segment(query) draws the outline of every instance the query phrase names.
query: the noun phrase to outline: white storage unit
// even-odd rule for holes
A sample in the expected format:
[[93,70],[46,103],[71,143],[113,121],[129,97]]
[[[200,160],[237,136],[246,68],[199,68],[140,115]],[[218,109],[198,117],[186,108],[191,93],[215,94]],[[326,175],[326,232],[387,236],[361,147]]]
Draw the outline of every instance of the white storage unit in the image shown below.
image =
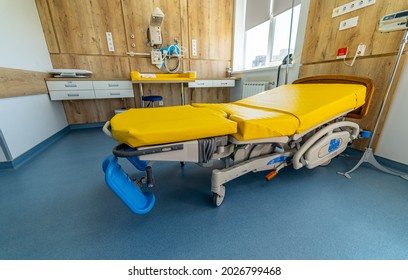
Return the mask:
[[95,92],[95,98],[133,98],[134,96],[133,90],[132,83],[131,81],[117,81],[111,80],[113,81],[93,81],[93,84]]
[[51,100],[66,100],[87,99],[94,99],[95,95],[92,81],[47,81],[47,85],[49,92]]
[[223,79],[219,80],[197,80],[193,82],[189,82],[188,85],[189,88],[198,88],[217,87],[234,87],[235,85],[235,80],[231,79]]
[[131,81],[121,80],[98,81],[92,80],[83,81],[71,80],[47,80],[46,82],[51,100],[67,100],[90,99],[122,98],[133,98],[134,96],[133,89]]

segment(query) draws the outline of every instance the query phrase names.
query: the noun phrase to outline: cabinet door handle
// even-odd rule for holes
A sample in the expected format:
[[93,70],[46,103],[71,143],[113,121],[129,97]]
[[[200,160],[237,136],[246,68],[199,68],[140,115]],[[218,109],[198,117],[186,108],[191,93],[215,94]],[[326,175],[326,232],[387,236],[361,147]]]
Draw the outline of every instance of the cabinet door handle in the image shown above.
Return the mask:
[[119,87],[119,84],[108,84],[108,87]]
[[113,96],[120,96],[120,93],[118,92],[111,92],[110,95]]
[[80,95],[77,93],[68,93],[67,96],[70,97],[77,97]]
[[65,87],[72,87],[70,88],[74,87],[77,87],[77,84],[65,84]]

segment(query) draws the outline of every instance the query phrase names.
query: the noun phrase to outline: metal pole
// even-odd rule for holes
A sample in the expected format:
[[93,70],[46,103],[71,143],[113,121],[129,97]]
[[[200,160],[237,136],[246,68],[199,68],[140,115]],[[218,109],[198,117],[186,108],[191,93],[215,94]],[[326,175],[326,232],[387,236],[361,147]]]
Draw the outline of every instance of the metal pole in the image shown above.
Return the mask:
[[378,127],[379,122],[385,107],[388,96],[390,92],[395,75],[400,61],[401,56],[404,50],[406,44],[408,40],[408,28],[406,31],[399,50],[396,60],[385,95],[382,102],[381,108],[377,117],[373,133],[372,134],[368,145],[363,155],[358,163],[350,170],[346,172],[336,172],[339,174],[344,176],[349,179],[351,178],[350,174],[356,170],[360,165],[366,162],[370,164],[381,171],[393,175],[398,176],[408,181],[408,174],[399,173],[384,167],[376,160],[374,153],[371,147],[374,138]]
[[294,0],[292,0],[291,17],[290,29],[289,38],[288,52],[287,57],[286,69],[285,76],[285,84],[289,83],[288,82],[289,69],[289,65],[290,59],[289,60],[290,50],[291,43],[292,31],[293,20],[294,8]]
[[398,66],[403,52],[408,39],[408,28],[406,31],[405,29],[405,34],[400,47],[396,60],[390,79],[381,107],[376,120],[375,126],[368,145],[367,148],[371,148],[373,141],[374,137],[375,137],[379,122],[383,113],[391,88],[393,83]]

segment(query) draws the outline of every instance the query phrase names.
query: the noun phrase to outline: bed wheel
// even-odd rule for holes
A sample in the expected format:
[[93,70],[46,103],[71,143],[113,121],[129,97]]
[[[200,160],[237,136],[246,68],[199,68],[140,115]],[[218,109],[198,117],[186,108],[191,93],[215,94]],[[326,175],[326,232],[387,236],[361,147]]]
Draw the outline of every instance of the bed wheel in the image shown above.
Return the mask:
[[217,207],[221,205],[224,199],[225,195],[225,188],[222,184],[220,187],[220,190],[221,194],[215,193],[213,193],[213,205]]

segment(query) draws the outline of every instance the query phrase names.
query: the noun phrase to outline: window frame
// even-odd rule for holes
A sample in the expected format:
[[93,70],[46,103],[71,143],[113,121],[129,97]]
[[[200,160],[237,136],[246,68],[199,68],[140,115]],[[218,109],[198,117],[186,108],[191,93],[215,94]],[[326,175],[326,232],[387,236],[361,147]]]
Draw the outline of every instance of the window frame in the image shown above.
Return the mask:
[[[271,11],[269,22],[268,41],[266,56],[266,62],[264,66],[254,67],[246,67],[247,51],[246,52],[247,44],[247,32],[253,28],[248,30],[242,29],[243,35],[241,39],[242,43],[243,43],[241,56],[237,55],[234,55],[234,66],[239,65],[232,70],[235,72],[242,72],[255,71],[259,69],[271,68],[279,66],[281,64],[281,60],[272,61],[273,57],[273,47],[275,39],[276,29],[276,18],[283,13],[273,16]],[[291,34],[291,46],[293,43],[293,52],[295,52],[296,44],[297,30]],[[299,6],[299,14],[302,8],[302,3],[294,5],[293,9]],[[237,57],[241,57],[241,61],[239,63],[235,63]],[[245,15],[246,11],[240,13],[245,20]],[[262,24],[265,24],[265,21],[253,27],[254,28]],[[236,33],[240,31],[235,30],[235,37],[240,35]],[[300,16],[297,23],[299,28]],[[247,1],[243,1],[244,7],[245,5]],[[239,18],[239,14],[236,18]]]

